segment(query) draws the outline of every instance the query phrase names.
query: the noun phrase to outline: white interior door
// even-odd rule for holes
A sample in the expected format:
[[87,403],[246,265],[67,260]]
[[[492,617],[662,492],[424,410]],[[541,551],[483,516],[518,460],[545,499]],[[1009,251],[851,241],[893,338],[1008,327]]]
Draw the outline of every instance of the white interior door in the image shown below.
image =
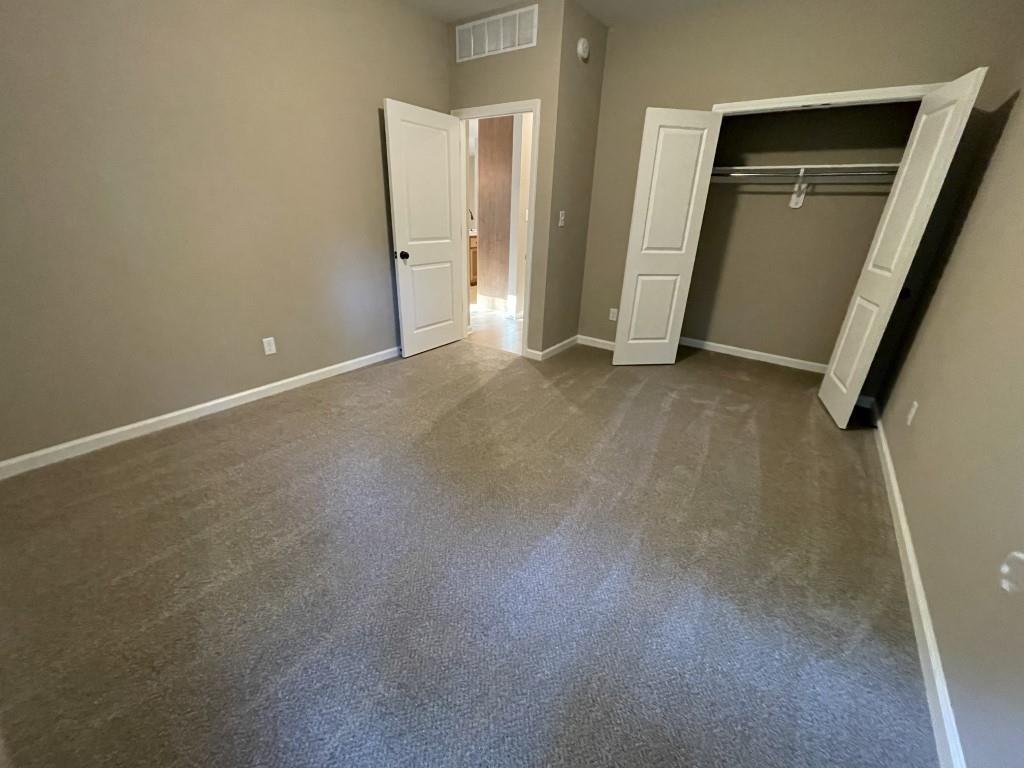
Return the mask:
[[463,338],[465,334],[466,259],[463,247],[464,188],[461,167],[461,127],[457,117],[387,99],[384,106],[392,222],[395,256],[402,356],[407,357]]
[[682,324],[722,117],[717,113],[648,107],[646,113],[613,358],[613,364],[673,364],[676,359]]
[[952,82],[939,87],[924,97],[896,178],[850,304],[819,392],[819,397],[837,424],[846,427],[922,237],[987,70],[980,68]]

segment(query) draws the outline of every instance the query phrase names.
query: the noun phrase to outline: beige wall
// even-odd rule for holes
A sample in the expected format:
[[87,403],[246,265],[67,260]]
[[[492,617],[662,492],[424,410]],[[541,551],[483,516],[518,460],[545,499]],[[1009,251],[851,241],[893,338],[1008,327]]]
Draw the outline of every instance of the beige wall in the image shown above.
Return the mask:
[[[577,333],[593,162],[601,90],[606,28],[571,0],[540,0],[537,46],[531,48],[453,65],[451,101],[454,109],[529,99],[541,99],[535,231],[531,286],[528,348],[539,351]],[[580,64],[575,55],[576,40],[582,35],[590,38],[593,52],[589,64]],[[557,210],[568,210],[567,227],[557,228]],[[523,2],[508,7],[522,7]]]
[[[707,109],[716,102],[946,80],[993,61],[1012,46],[1012,31],[1019,28],[1020,0],[986,0],[983,10],[971,0],[864,0],[737,0],[700,5],[689,13],[651,23],[616,27],[610,31],[602,101],[579,332],[606,339],[614,339],[614,323],[608,320],[608,309],[619,302],[644,111],[647,106]],[[708,286],[695,284],[695,307],[706,314],[708,303],[715,303],[715,322],[696,329],[688,318],[687,330],[695,334],[706,331],[710,340],[773,351],[780,350],[779,337],[770,335],[771,323],[761,323],[766,335],[748,331],[738,337],[733,331],[746,327],[744,292],[708,296],[699,292]],[[823,216],[821,230],[815,232],[814,219],[805,215],[800,220],[800,237],[807,243],[829,242],[837,216]],[[1006,72],[993,71],[981,97],[982,108],[997,107],[1006,88]],[[741,240],[761,216],[753,202],[749,201],[734,221]],[[788,271],[781,269],[768,276],[760,290],[772,294],[790,292]],[[840,216],[850,227],[873,216],[866,203]],[[820,356],[820,340],[805,339],[801,355]]]
[[[253,0],[143,0],[127,4],[111,0],[4,2],[0,27],[0,258],[1,459],[155,415],[397,345],[382,166],[379,109],[387,96],[442,110],[449,109],[449,46],[446,27],[392,0],[349,0],[345,2]],[[279,354],[265,358],[260,338],[275,335]]]
[[[533,257],[527,345],[532,349],[542,349],[545,303],[545,294],[557,117],[558,79],[564,6],[563,0],[540,0],[539,7],[537,46],[525,49],[454,64],[451,69],[451,105],[453,109],[532,99],[541,99],[539,141],[535,149],[538,153],[538,174],[535,207],[535,237]],[[449,32],[450,55],[454,62],[454,25]],[[517,3],[508,9],[522,7],[526,3]]]
[[[594,162],[605,59],[607,29],[572,0],[566,0],[561,49],[554,176],[545,305],[543,347],[549,347],[577,334],[586,250]],[[577,40],[585,36],[590,42],[591,53],[587,63],[581,62],[576,55]],[[559,210],[566,210],[566,225],[560,229],[557,225]]]
[[[1024,108],[1018,102],[1010,118],[954,250],[909,353],[883,417],[967,759],[970,767],[1020,765],[1024,748],[1024,595],[1004,593],[999,587],[999,566],[1011,550],[1024,550],[1024,215]],[[907,410],[915,399],[921,405],[911,428],[906,425]],[[1024,51],[1024,8],[1016,31]],[[1016,87],[1024,89],[1024,56]]]

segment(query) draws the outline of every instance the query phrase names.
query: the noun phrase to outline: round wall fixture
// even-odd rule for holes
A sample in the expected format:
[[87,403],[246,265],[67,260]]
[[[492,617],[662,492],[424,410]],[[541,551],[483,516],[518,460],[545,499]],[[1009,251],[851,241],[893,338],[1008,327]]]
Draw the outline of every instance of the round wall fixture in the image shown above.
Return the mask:
[[584,37],[580,37],[577,43],[576,50],[577,56],[581,62],[585,63],[589,60],[590,54],[590,44],[588,39]]

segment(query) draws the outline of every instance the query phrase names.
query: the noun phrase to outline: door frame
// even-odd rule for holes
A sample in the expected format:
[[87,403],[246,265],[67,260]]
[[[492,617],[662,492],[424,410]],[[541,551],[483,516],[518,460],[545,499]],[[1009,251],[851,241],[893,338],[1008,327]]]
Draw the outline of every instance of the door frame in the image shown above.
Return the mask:
[[[461,178],[465,188],[468,145],[466,134],[466,120],[532,114],[532,143],[530,163],[530,189],[529,193],[524,292],[522,299],[523,321],[520,355],[527,356],[527,343],[530,319],[536,217],[535,212],[539,161],[540,117],[541,99],[519,101],[455,109],[450,114],[460,119],[462,127]],[[463,211],[462,244],[462,257],[466,265],[466,273],[468,276],[468,229],[465,223],[466,217]]]

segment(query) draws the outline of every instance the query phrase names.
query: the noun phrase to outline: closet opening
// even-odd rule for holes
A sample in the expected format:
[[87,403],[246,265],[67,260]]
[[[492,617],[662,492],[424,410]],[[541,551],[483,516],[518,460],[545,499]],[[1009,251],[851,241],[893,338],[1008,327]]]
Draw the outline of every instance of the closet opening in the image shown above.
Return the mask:
[[[987,71],[983,66],[947,83],[831,93],[714,105],[712,112],[650,107],[646,111],[612,364],[671,364],[677,360],[679,343],[824,373],[817,395],[838,427],[847,428],[931,218]],[[838,297],[852,285],[844,313]],[[784,209],[772,187],[789,195]]]
[[[848,426],[915,257],[922,243],[988,69],[982,67],[947,83],[839,92],[715,104],[712,112],[648,107],[645,118],[612,365],[667,365],[678,360],[680,343],[823,373],[817,397],[841,430]],[[711,227],[704,225],[714,179],[717,183],[776,185],[784,178],[795,181],[788,200],[791,217],[782,217],[756,193],[718,194]],[[854,269],[839,256],[851,242],[869,245],[826,365],[819,340],[831,334],[838,314],[834,288]],[[809,193],[817,216],[801,221],[791,213],[806,212]],[[713,340],[715,336],[741,339],[735,345]],[[864,193],[864,185],[884,187],[875,195]],[[843,199],[843,207],[827,204],[830,198]],[[828,187],[828,194],[814,195],[818,185]],[[764,351],[782,345],[791,352]],[[757,223],[745,230],[739,221]],[[919,106],[911,122],[910,109]]]
[[824,373],[882,214],[917,115],[919,101],[747,115],[728,115],[723,118],[683,324],[681,344],[705,348],[730,347],[732,352]]

